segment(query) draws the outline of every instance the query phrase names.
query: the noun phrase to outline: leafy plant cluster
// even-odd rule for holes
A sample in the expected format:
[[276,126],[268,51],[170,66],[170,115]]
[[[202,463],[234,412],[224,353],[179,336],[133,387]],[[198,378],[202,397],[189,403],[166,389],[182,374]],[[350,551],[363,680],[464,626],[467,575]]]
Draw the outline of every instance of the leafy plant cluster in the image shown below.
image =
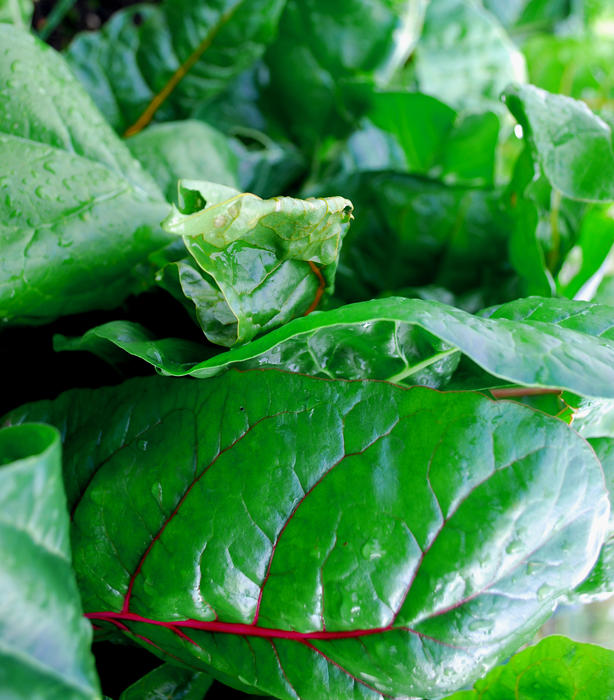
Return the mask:
[[[614,262],[613,45],[610,3],[474,0],[176,0],[129,6],[95,31],[80,34],[59,54],[29,29],[33,6],[26,0],[0,1],[0,313],[6,349],[20,354],[20,328],[34,327],[44,374],[46,343],[58,317],[73,317],[85,333],[54,335],[54,349],[79,362],[88,350],[119,368],[112,387],[93,374],[86,389],[69,379],[56,399],[51,376],[35,388],[36,403],[7,405],[0,437],[0,695],[13,698],[101,698],[91,640],[142,646],[164,662],[124,691],[120,698],[203,698],[214,680],[246,693],[289,699],[354,698],[614,698],[614,651],[556,636],[522,650],[561,602],[604,600],[614,592]],[[147,300],[157,331],[127,312],[136,294]]]

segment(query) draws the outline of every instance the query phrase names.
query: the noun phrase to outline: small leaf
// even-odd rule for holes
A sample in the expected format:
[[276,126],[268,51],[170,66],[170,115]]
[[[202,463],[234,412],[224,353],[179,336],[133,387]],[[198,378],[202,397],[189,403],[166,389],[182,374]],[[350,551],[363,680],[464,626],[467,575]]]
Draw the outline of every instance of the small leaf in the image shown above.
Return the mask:
[[551,636],[513,656],[506,665],[497,667],[475,684],[475,690],[459,692],[449,696],[449,700],[540,700],[548,698],[560,700],[572,700],[577,697],[586,700],[604,700],[614,695],[614,651],[595,645],[576,642],[561,636]]
[[300,315],[309,313],[317,307],[323,294],[332,290],[341,243],[351,219],[352,203],[341,197],[300,200],[284,196],[264,201],[255,195],[212,183],[185,180],[180,183],[180,211],[175,209],[163,223],[165,230],[182,236],[187,249],[197,264],[177,263],[172,274],[175,288],[181,291],[195,306],[196,315],[208,339],[223,346],[243,343]]
[[100,625],[117,627],[140,643],[224,679],[229,677],[279,698],[379,698],[380,694],[432,696],[460,688],[527,640],[553,610],[560,595],[581,581],[592,567],[605,534],[609,507],[601,468],[590,447],[563,422],[512,402],[496,402],[470,392],[446,393],[368,381],[328,381],[273,371],[234,372],[203,382],[148,378],[105,389],[70,391],[57,399],[23,407],[7,418],[9,423],[35,419],[62,425],[65,432],[65,477],[71,497],[74,559],[87,616]]
[[590,202],[604,202],[614,200],[614,155],[611,128],[591,111],[584,103],[565,96],[552,94],[530,85],[508,87],[504,94],[505,103],[522,128],[526,139],[531,146],[535,158],[553,187],[569,198]]
[[14,699],[61,698],[68,700],[100,699],[98,681],[90,648],[92,633],[90,624],[83,618],[80,599],[71,565],[68,519],[61,467],[61,445],[59,432],[48,425],[27,424],[0,430],[0,601],[0,686],[3,697]]

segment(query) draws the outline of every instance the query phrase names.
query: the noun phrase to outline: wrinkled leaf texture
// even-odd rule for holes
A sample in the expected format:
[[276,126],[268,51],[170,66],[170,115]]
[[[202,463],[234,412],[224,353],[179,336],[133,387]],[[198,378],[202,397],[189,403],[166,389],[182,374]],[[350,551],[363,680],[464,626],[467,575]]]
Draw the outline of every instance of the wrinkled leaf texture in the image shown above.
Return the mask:
[[[82,338],[54,337],[57,350],[91,350],[111,359],[117,355],[111,352],[113,345],[152,363],[161,374],[202,378],[213,376],[233,366],[238,368],[275,367],[322,377],[352,379],[367,378],[444,388],[453,376],[461,353],[491,375],[509,383],[531,387],[568,388],[583,396],[614,397],[614,311],[609,307],[583,302],[532,297],[511,302],[489,310],[489,317],[476,316],[439,302],[390,297],[346,306],[295,320],[242,347],[196,362],[199,352],[198,344],[172,339],[158,341],[137,323],[113,322],[88,331]],[[485,388],[483,376],[473,372],[463,388]]]
[[458,689],[532,637],[564,591],[580,582],[592,567],[605,533],[610,508],[600,466],[589,446],[562,422],[512,402],[496,402],[474,393],[442,393],[419,387],[406,389],[382,382],[339,382],[272,371],[232,372],[205,382],[147,378],[107,389],[70,391],[55,400],[20,408],[7,419],[11,423],[35,419],[62,426],[65,437],[65,476],[72,514],[74,563],[87,616],[99,624],[112,624],[143,644],[225,680],[229,678],[280,698],[378,698],[387,695],[430,695]]
[[0,430],[0,596],[0,695],[11,700],[94,700],[100,696],[93,658],[90,651],[92,632],[90,624],[84,619],[71,561],[69,538],[69,523],[62,477],[60,434],[49,425],[25,424]]
[[184,295],[209,340],[227,346],[243,343],[296,317],[313,311],[319,305],[322,295],[332,290],[342,240],[351,219],[352,203],[343,197],[301,200],[289,197],[277,197],[267,200],[214,183],[182,180],[179,184],[179,211],[176,207],[162,225],[166,231],[181,236],[194,261],[171,263],[159,280],[180,298]]
[[116,306],[130,293],[140,291],[153,280],[140,267],[148,254],[168,241],[159,224],[169,209],[155,184],[105,122],[72,74],[59,54],[30,35],[14,27],[0,24],[0,225],[1,256],[0,261],[0,319],[6,323],[42,323],[63,314]]

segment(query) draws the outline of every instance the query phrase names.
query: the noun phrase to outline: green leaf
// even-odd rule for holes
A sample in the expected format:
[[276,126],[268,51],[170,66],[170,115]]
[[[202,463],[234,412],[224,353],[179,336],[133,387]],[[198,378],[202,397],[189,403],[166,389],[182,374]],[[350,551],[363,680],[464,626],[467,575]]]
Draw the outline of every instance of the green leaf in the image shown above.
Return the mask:
[[[173,340],[153,341],[146,350],[133,341],[143,340],[142,330],[135,324],[105,324],[76,339],[54,338],[57,350],[97,349],[105,340],[148,361],[164,374],[202,378],[213,376],[229,368],[277,367],[324,377],[354,379],[369,378],[444,388],[458,364],[458,350],[491,375],[521,386],[552,388],[576,387],[572,391],[585,396],[614,397],[614,350],[613,309],[583,302],[531,298],[507,304],[490,311],[491,318],[476,316],[439,302],[390,297],[346,306],[295,320],[246,345],[215,356],[185,369],[193,357],[194,345],[186,352]],[[483,388],[483,377],[478,376],[464,388]]]
[[33,0],[0,0],[0,23],[6,23],[15,25],[21,28],[28,29],[31,24],[34,7]]
[[0,430],[0,605],[0,686],[3,697],[14,699],[49,698],[80,700],[100,698],[98,682],[90,649],[92,633],[90,624],[83,618],[80,600],[71,564],[68,519],[61,467],[61,443],[58,431],[47,425],[28,424]]
[[285,197],[263,200],[256,196],[213,183],[183,180],[180,184],[180,211],[175,208],[162,225],[168,232],[182,236],[187,249],[197,264],[174,263],[173,282],[195,306],[196,315],[208,340],[228,346],[247,341],[317,307],[323,293],[332,291],[341,242],[351,218],[352,206],[350,201],[341,197],[301,200]]
[[231,80],[255,61],[273,38],[285,0],[218,0],[212,1],[166,0],[160,7],[140,5],[116,12],[100,31],[83,33],[77,36],[68,48],[66,55],[71,67],[107,119],[117,131],[130,135],[137,133],[153,119],[164,121],[189,116],[200,100],[220,92]]
[[140,679],[124,691],[120,696],[120,700],[203,700],[213,680],[210,676],[204,673],[187,669],[168,663],[164,663]]
[[572,700],[577,697],[586,700],[604,700],[614,694],[614,651],[592,644],[579,643],[562,636],[550,636],[517,654],[505,665],[493,669],[484,679],[477,682],[474,690],[459,692],[449,696],[450,700],[540,700],[547,698],[562,700]]
[[349,131],[356,115],[344,99],[344,84],[355,82],[368,85],[385,85],[396,68],[402,65],[409,54],[419,34],[426,5],[425,0],[337,0],[334,5],[326,0],[289,0],[280,22],[278,38],[268,48],[265,58],[271,76],[264,100],[268,109],[287,130],[291,137],[309,150],[321,142],[323,134],[342,135]]
[[457,108],[495,107],[501,92],[510,82],[522,82],[525,78],[525,67],[523,57],[494,16],[478,4],[469,0],[438,0],[429,4],[425,18],[423,31],[415,50],[413,63],[409,67],[409,74],[417,83],[419,89]]
[[177,181],[181,179],[201,179],[232,187],[239,187],[239,160],[229,138],[204,122],[193,120],[185,120],[161,124],[154,124],[127,141],[128,146],[133,154],[152,175],[168,201],[175,201],[177,197]]
[[552,186],[567,197],[588,202],[614,201],[614,157],[611,128],[590,111],[584,103],[561,95],[554,95],[530,85],[508,87],[504,94],[505,103],[523,129],[524,135],[531,147],[535,158]]
[[65,477],[71,497],[74,559],[87,616],[101,625],[118,625],[141,644],[152,645],[215,676],[217,672],[280,698],[378,698],[379,694],[428,696],[458,689],[525,642],[552,611],[560,594],[577,584],[592,567],[605,533],[609,506],[600,466],[589,446],[563,422],[512,402],[495,402],[472,392],[442,393],[420,387],[406,389],[382,382],[336,382],[272,371],[232,372],[205,382],[147,378],[106,389],[70,391],[57,399],[19,408],[7,421],[43,420],[62,425],[65,433]]
[[169,209],[157,187],[108,126],[70,72],[60,55],[28,34],[13,27],[0,24],[0,90],[3,98],[0,107],[0,241],[0,317],[4,322],[39,323],[67,313],[115,306],[130,293],[140,291],[151,281],[140,267],[148,254],[168,241],[158,224]]
[[474,303],[472,310],[510,298],[509,285],[511,274],[506,252],[511,222],[501,200],[500,192],[464,187],[452,187],[439,182],[400,173],[384,172],[364,172],[329,180],[310,190],[308,194],[341,191],[353,202],[357,215],[342,248],[335,289],[342,300],[356,301],[410,286],[414,287],[432,284],[445,287],[456,294],[479,289],[480,299]]

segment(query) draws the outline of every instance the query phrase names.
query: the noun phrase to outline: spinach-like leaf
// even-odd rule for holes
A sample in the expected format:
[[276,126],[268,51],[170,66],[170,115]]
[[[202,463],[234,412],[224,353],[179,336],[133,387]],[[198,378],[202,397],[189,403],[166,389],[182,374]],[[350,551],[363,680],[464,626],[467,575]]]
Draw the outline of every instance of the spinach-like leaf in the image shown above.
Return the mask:
[[62,700],[93,700],[101,696],[90,647],[92,633],[90,624],[83,618],[79,594],[71,564],[68,517],[62,477],[60,436],[57,430],[47,425],[28,424],[0,429],[0,615],[0,694],[5,698],[29,700],[34,697]]
[[[185,341],[155,341],[138,326],[124,322],[110,323],[88,331],[82,338],[72,339],[56,336],[55,345],[58,350],[104,350],[110,343],[153,364],[160,373],[178,376],[211,377],[232,366],[241,368],[276,367],[324,377],[354,379],[365,377],[444,388],[457,366],[460,352],[494,377],[525,386],[556,388],[576,387],[572,390],[584,396],[614,397],[614,311],[609,307],[582,302],[531,298],[507,304],[490,311],[491,318],[476,316],[439,302],[392,297],[349,305],[296,320],[248,344],[190,366],[197,351],[195,344],[185,345]],[[465,381],[464,388],[485,388],[484,377],[478,375]]]
[[68,313],[115,306],[130,293],[143,289],[150,281],[140,267],[149,253],[168,241],[158,224],[169,210],[159,190],[96,110],[58,53],[21,30],[0,23],[0,163],[0,238],[3,244],[0,259],[0,318],[5,322],[38,323]]
[[561,636],[551,636],[513,656],[506,665],[497,667],[476,683],[474,690],[459,692],[449,696],[449,700],[542,700],[549,698],[560,700],[572,700],[577,697],[586,700],[603,700],[614,695],[614,651],[591,644],[580,643]]
[[204,122],[195,120],[184,120],[180,121],[152,125],[126,142],[132,153],[152,175],[169,202],[177,199],[177,181],[181,179],[201,179],[233,187],[239,187],[239,158],[229,138]]
[[406,81],[415,80],[420,90],[436,97],[456,108],[496,107],[501,91],[512,81],[522,82],[525,78],[524,58],[495,17],[477,3],[467,0],[438,0],[429,4],[425,17],[423,30],[414,53],[414,60],[407,69]]
[[[196,264],[171,263],[172,287],[194,304],[197,318],[209,341],[228,346],[245,342],[317,307],[323,294],[332,291],[341,243],[351,219],[352,203],[341,197],[302,200],[286,197],[263,200],[255,195],[212,183],[183,180],[179,186],[180,210],[175,209],[162,224],[167,231],[181,236]],[[167,275],[162,281],[170,282]]]
[[66,55],[71,67],[107,119],[116,130],[131,135],[137,133],[153,119],[164,121],[189,116],[198,102],[221,91],[235,76],[248,67],[261,55],[266,45],[273,39],[285,0],[196,0],[165,0],[160,7],[137,5],[116,13],[99,32],[89,32],[78,35],[68,48]]
[[202,700],[214,680],[205,673],[194,671],[168,663],[164,663],[140,679],[124,691],[119,700]]
[[524,135],[533,150],[534,156],[552,186],[569,198],[591,202],[614,201],[614,154],[611,128],[590,110],[584,103],[562,95],[555,95],[530,85],[508,87],[504,94],[505,103],[523,129]]
[[62,425],[65,435],[65,477],[71,498],[74,560],[87,617],[207,671],[231,677],[279,698],[379,698],[381,694],[429,696],[458,689],[526,640],[552,611],[560,594],[579,583],[592,567],[605,534],[609,505],[601,468],[588,444],[562,422],[512,402],[495,402],[472,392],[442,393],[423,388],[406,389],[382,382],[336,382],[272,371],[232,372],[205,382],[149,378],[106,389],[69,391],[55,401],[24,406],[9,416],[8,422],[36,419]]

